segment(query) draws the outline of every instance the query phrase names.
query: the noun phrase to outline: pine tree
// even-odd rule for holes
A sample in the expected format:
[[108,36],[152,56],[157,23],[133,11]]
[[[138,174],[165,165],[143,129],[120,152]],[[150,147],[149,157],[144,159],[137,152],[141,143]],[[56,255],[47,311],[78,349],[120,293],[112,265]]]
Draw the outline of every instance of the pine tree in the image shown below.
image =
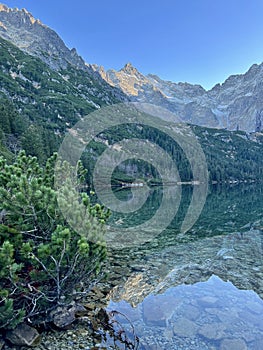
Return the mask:
[[[49,158],[44,167],[40,166],[36,157],[28,156],[22,150],[13,164],[9,165],[4,158],[0,158],[0,195],[2,199],[0,210],[4,213],[0,227],[0,276],[1,280],[0,303],[0,328],[11,328],[25,318],[29,319],[35,324],[48,317],[50,311],[58,305],[68,304],[79,295],[85,295],[97,279],[102,263],[106,256],[106,246],[103,239],[104,223],[110,214],[99,205],[91,205],[89,198],[86,193],[76,192],[75,188],[65,186],[60,197],[60,207],[58,204],[57,193],[54,187],[54,167],[56,162],[63,171],[77,172],[68,164],[57,161],[56,155]],[[75,185],[80,189],[85,172],[80,163],[77,170],[78,178]],[[67,223],[60,209],[72,211],[73,222]],[[72,227],[78,228],[77,232]],[[67,200],[72,197],[72,201]],[[69,181],[66,177],[65,182]]]

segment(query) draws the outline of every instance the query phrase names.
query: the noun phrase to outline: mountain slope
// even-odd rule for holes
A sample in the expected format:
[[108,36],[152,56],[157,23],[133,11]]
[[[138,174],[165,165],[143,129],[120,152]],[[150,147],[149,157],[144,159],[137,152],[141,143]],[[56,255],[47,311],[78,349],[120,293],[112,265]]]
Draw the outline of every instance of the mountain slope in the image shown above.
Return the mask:
[[162,80],[158,76],[150,74],[146,76],[143,75],[129,63],[119,71],[111,70],[105,72],[103,68],[93,65],[92,68],[100,74],[102,78],[110,84],[119,88],[133,100],[135,101],[151,103],[168,109],[173,112],[185,122],[208,127],[225,128],[231,130],[241,129],[250,132],[257,131],[261,131],[263,119],[263,64],[258,65],[254,65],[244,74],[230,76],[222,85],[218,84],[212,89],[207,91],[199,85],[193,85],[186,83],[176,83]]
[[[94,74],[93,70],[77,53],[76,49],[69,49],[64,43],[57,33],[36,19],[25,9],[20,10],[16,8],[12,9],[0,3],[0,36],[4,39],[12,43],[23,51],[40,59],[52,69],[57,71],[66,70],[70,67],[72,68],[81,70],[83,75],[89,80],[96,81],[96,85],[99,86],[100,92],[94,91],[94,95],[101,93],[111,96],[108,102],[111,103],[111,97],[122,100],[125,99],[124,95],[117,89],[111,87],[101,78],[99,74]],[[92,85],[92,83],[88,81],[88,85]]]
[[29,114],[31,120],[35,114],[39,118],[48,122],[52,121],[64,128],[74,123],[82,116],[104,105],[115,103],[119,101],[114,95],[104,91],[95,79],[86,74],[85,76],[82,71],[70,66],[65,70],[56,71],[52,69],[38,58],[25,53],[12,44],[0,37],[0,70],[1,82],[0,91],[5,95],[12,100],[16,107],[20,110],[22,114]]
[[[68,64],[81,68],[85,65],[84,61],[77,54],[75,49],[69,50],[65,45],[61,38],[52,30],[37,20],[25,9],[20,10],[8,8],[8,7],[0,3],[0,19],[1,23],[0,28],[0,33],[3,38],[10,41],[20,48],[28,53],[35,55],[39,57],[53,68],[66,68]],[[57,60],[54,59],[56,56]]]
[[[9,149],[14,151],[14,144],[16,144],[15,148],[22,147],[29,153],[44,159],[57,149],[60,141],[66,130],[74,125],[83,116],[103,106],[119,102],[115,95],[115,90],[111,91],[111,87],[104,89],[96,79],[80,70],[69,65],[67,69],[53,70],[50,66],[43,62],[37,57],[32,56],[22,51],[17,47],[0,37],[0,109],[4,108],[2,116],[0,110],[0,129],[4,130],[5,136],[5,144]],[[21,126],[18,131],[13,127],[9,127],[10,122]],[[11,115],[4,107],[10,103]]]
[[[11,9],[4,5],[0,5],[0,36],[9,41],[24,51],[39,58],[53,70],[60,71],[70,68],[78,69],[91,80],[95,81],[100,91],[94,91],[94,96],[104,94],[113,96],[118,100],[130,99],[135,101],[151,103],[165,108],[176,114],[182,121],[207,127],[224,128],[231,130],[241,129],[248,132],[261,131],[263,119],[263,65],[253,65],[246,74],[230,76],[222,85],[218,84],[212,89],[207,91],[200,86],[186,83],[176,83],[162,80],[158,76],[150,74],[145,76],[129,63],[119,71],[111,70],[106,71],[101,67],[85,63],[75,49],[68,49],[61,38],[51,29],[37,20],[26,10]],[[113,102],[110,97],[105,96],[105,100],[109,104]]]
[[[240,82],[241,76],[232,77],[223,84],[207,92],[200,86],[183,83],[166,82],[153,75],[144,76],[128,63],[120,72],[111,71],[107,72],[97,66],[88,66],[80,57],[72,55],[57,34],[36,20],[25,10],[12,10],[0,4],[0,18],[1,22],[0,43],[0,152],[10,158],[11,152],[16,153],[20,148],[24,148],[28,154],[36,155],[41,161],[58,149],[65,132],[85,115],[101,107],[127,100],[127,95],[133,99],[150,102],[164,106],[179,115],[188,112],[184,120],[206,125],[210,124],[217,127],[219,119],[207,106],[212,101],[219,101],[222,107],[224,101],[231,105],[230,95],[239,94],[241,101],[245,85],[247,97],[251,98],[250,91],[254,76],[260,76],[260,66],[252,67],[250,72],[245,75],[239,90],[232,88]],[[244,132],[221,131],[194,126],[193,130],[204,149],[209,167],[211,180],[236,179],[251,179],[256,180],[262,177],[262,144],[258,141],[262,134],[252,142]],[[120,141],[119,137],[126,138],[143,138],[155,142],[159,140],[161,147],[172,155],[178,164],[184,180],[191,180],[191,171],[185,158],[176,146],[172,146],[168,138],[158,134],[155,130],[128,129],[124,126],[123,130],[116,130],[107,140],[96,146],[99,151],[103,150],[107,142]],[[98,153],[96,149],[90,153],[86,151],[83,157],[86,167],[91,169]],[[138,175],[150,173],[152,178],[156,178],[158,174],[148,165],[144,164]],[[132,175],[130,170],[136,169],[137,165],[128,164],[115,171],[123,171],[128,176]],[[255,83],[254,93],[261,94],[259,78]],[[192,114],[197,105],[200,113]],[[259,114],[257,120],[260,129],[261,118]],[[3,32],[5,37],[8,41],[1,37]],[[120,92],[119,87],[126,95]]]
[[[243,131],[235,131],[221,130],[192,125],[190,126],[192,134],[200,144],[205,155],[210,181],[224,182],[225,181],[261,181],[263,174],[263,143],[257,138],[249,139],[247,134]],[[88,174],[92,176],[98,158],[108,147],[109,151],[117,141],[123,140],[125,142],[131,138],[145,140],[145,144],[144,155],[145,159],[149,159],[149,163],[136,158],[131,152],[130,158],[118,165],[112,175],[113,183],[117,185],[124,181],[132,182],[141,179],[154,184],[156,179],[160,179],[156,183],[162,182],[159,174],[154,167],[150,166],[153,155],[147,146],[149,141],[161,147],[173,160],[178,168],[179,173],[182,181],[193,181],[192,169],[186,155],[179,145],[172,140],[167,134],[163,134],[159,130],[146,126],[128,125],[124,125],[111,132],[103,132],[101,136],[96,139],[89,150],[83,153],[83,160],[85,167],[89,169]],[[177,133],[186,137],[189,132],[189,128],[183,124],[175,124],[171,122],[166,122],[167,128],[177,130]],[[114,148],[114,152],[121,153],[121,149]],[[112,161],[109,155],[108,164]],[[117,159],[121,158],[116,154]],[[262,137],[262,133],[257,135]]]

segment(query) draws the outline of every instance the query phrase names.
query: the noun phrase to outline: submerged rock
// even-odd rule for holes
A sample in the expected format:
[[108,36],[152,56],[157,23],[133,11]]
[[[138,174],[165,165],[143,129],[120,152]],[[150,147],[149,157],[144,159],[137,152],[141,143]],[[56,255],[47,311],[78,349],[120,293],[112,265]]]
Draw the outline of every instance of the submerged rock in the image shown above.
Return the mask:
[[218,323],[213,323],[211,324],[205,324],[199,329],[198,333],[204,337],[211,340],[218,340],[224,338],[225,334],[224,333],[224,329],[225,331],[226,327],[224,324]]
[[174,327],[173,329],[176,336],[192,338],[196,336],[197,331],[198,327],[195,323],[185,318],[183,318],[178,320],[174,323]]
[[238,339],[224,339],[221,344],[220,349],[221,350],[247,350],[248,348],[244,340]]
[[180,302],[178,298],[164,295],[156,295],[155,297],[151,296],[145,299],[143,305],[143,319],[147,325],[154,325],[164,327],[166,327],[168,323]]

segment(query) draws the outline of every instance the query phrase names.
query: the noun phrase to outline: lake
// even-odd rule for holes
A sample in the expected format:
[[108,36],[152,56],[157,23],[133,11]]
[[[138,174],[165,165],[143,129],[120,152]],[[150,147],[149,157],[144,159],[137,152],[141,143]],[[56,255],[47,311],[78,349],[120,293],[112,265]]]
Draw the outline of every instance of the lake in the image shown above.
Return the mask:
[[[198,350],[215,349],[224,350],[263,349],[263,225],[263,186],[259,184],[238,184],[222,186],[216,185],[210,187],[203,210],[194,225],[185,234],[180,230],[193,196],[194,186],[186,185],[181,187],[176,215],[167,228],[158,234],[158,230],[150,237],[144,224],[150,221],[154,214],[162,204],[165,188],[152,188],[145,203],[136,211],[124,213],[113,212],[107,236],[111,265],[109,278],[118,280],[110,295],[111,299],[106,309],[113,312],[116,327],[121,329],[127,340],[135,345],[136,335],[139,339],[138,349],[179,349]],[[139,193],[130,189],[122,189],[114,192],[119,201],[131,200],[133,194],[137,197]],[[101,343],[109,349],[133,349],[118,341],[115,346],[111,337]]]

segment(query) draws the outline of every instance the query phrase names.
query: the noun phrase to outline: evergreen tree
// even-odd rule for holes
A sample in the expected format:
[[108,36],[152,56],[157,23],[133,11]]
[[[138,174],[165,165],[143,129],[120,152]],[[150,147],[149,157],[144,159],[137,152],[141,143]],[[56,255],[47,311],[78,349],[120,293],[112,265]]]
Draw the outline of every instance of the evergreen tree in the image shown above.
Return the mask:
[[[99,205],[91,205],[89,198],[86,193],[77,192],[79,198],[76,198],[76,188],[81,188],[81,182],[85,174],[83,167],[80,163],[77,170],[78,178],[75,183],[76,187],[65,186],[60,197],[60,208],[57,199],[58,194],[54,188],[54,166],[56,161],[59,168],[75,172],[67,163],[58,162],[55,155],[48,159],[45,166],[41,167],[36,157],[28,156],[22,150],[13,164],[9,165],[4,158],[0,158],[0,193],[2,200],[0,204],[0,211],[2,215],[0,219],[0,276],[1,280],[0,295],[0,328],[13,328],[26,317],[36,324],[49,318],[50,312],[58,305],[68,304],[78,296],[87,293],[98,277],[102,263],[106,255],[106,247],[103,239],[104,223],[110,214]],[[71,226],[66,222],[60,210],[64,204],[63,210],[71,210],[76,222],[71,222]],[[81,221],[81,230],[75,231],[72,227],[79,227]],[[66,183],[69,179],[60,180]],[[73,201],[68,201],[69,196]]]

